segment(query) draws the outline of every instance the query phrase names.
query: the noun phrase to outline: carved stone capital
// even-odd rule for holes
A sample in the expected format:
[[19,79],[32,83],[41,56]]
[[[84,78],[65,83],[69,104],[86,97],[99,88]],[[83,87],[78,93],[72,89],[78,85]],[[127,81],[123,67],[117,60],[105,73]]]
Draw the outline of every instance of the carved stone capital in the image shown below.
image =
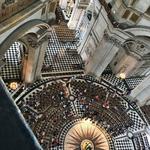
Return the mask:
[[133,55],[137,57],[142,59],[142,58],[150,52],[149,48],[146,44],[141,41],[132,40],[128,40],[130,41],[126,41],[124,44],[124,47],[127,53],[130,53],[128,54]]
[[38,43],[36,39],[34,39],[31,37],[27,37],[27,39],[29,46],[33,48],[37,48],[38,47]]
[[48,40],[48,38],[46,34],[44,37],[43,35],[43,37],[38,39],[34,37],[27,37],[27,41],[30,47],[34,48],[38,48],[42,43]]

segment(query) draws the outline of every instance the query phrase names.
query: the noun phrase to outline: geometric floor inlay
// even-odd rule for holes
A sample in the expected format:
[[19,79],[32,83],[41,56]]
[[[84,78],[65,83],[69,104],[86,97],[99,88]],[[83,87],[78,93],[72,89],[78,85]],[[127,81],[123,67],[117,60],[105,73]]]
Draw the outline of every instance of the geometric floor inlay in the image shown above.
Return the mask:
[[105,150],[109,150],[109,147],[108,142],[105,135],[102,131],[101,129],[96,126],[88,119],[89,120],[84,120],[79,123],[74,125],[68,132],[65,138],[64,145],[64,150],[69,150],[69,149],[73,150],[82,149],[80,150],[85,150],[89,149],[94,150],[98,149]]
[[[26,94],[25,92],[20,99],[16,102],[27,122],[33,131],[39,142],[44,150],[78,150],[91,149],[97,150],[101,149],[103,150],[108,149],[112,150],[115,149],[119,150],[126,149],[135,149],[133,146],[133,140],[128,138],[127,134],[130,130],[134,136],[139,132],[144,132],[145,125],[143,120],[138,113],[135,108],[132,107],[129,102],[120,95],[117,91],[114,93],[113,89],[109,88],[106,81],[105,85],[103,80],[99,81],[94,78],[90,76],[74,76],[70,77],[61,78],[50,80],[46,80],[41,83],[36,85],[28,90]],[[137,139],[139,143],[144,142]]]

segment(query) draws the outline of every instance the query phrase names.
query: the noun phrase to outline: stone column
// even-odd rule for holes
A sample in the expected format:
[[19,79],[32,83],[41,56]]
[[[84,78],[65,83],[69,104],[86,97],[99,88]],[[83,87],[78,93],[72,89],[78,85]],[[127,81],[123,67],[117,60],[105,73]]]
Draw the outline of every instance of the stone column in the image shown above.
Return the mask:
[[102,52],[104,53],[99,55],[100,56],[100,60],[98,65],[97,66],[94,71],[95,71],[95,75],[98,77],[100,77],[103,72],[108,65],[112,60],[118,51],[119,49],[117,46],[111,43],[106,42],[103,51],[104,49],[106,50]]
[[80,27],[80,25],[82,21],[84,18],[85,10],[82,10],[81,14],[80,15],[80,19],[79,17],[78,23],[76,27],[77,31]]
[[33,83],[33,82],[41,77],[41,71],[44,60],[45,51],[48,44],[47,36],[45,35],[43,38],[39,39],[38,39],[34,37],[28,36],[26,37],[28,42],[28,53],[26,53],[23,60],[24,60],[23,63],[22,79],[23,79],[25,83]]
[[41,77],[41,70],[43,65],[45,53],[48,43],[48,40],[44,41],[41,45],[40,44],[36,51],[40,52],[39,53],[37,61],[36,73],[34,74],[36,75],[35,78],[36,79],[40,79]]
[[142,13],[143,13],[148,9],[150,5],[150,1],[146,0],[148,1],[139,0],[135,2],[133,8],[136,9],[136,10],[141,12]]
[[80,2],[76,1],[73,9],[72,14],[68,23],[68,27],[71,29],[76,29],[78,26],[78,24],[81,19],[82,16],[83,18],[83,13],[81,12],[85,11],[83,10],[87,8],[85,7],[84,9],[80,8],[77,7],[79,7],[79,3]]
[[97,76],[97,77],[101,77],[100,76],[109,63],[111,62],[117,51],[118,51],[121,44],[118,40],[111,37],[109,37],[105,35],[104,36],[100,43],[99,42],[99,46],[96,49],[93,55],[90,59],[89,62],[86,67],[86,71],[87,73],[91,73]]
[[150,98],[150,75],[144,79],[135,89],[133,89],[130,95],[130,96],[136,100],[138,105],[141,106],[143,106],[146,102],[147,104],[147,102]]

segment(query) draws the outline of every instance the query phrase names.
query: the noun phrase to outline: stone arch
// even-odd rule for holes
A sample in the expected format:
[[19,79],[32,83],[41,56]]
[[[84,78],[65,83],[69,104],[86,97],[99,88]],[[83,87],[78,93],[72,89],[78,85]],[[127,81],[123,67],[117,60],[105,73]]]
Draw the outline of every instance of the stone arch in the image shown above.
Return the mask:
[[47,30],[48,30],[50,26],[46,23],[40,20],[32,20],[22,25],[15,30],[4,40],[0,46],[0,59],[2,59],[5,53],[13,43],[17,41],[20,42],[23,46],[23,57],[22,66],[23,64],[22,71],[22,80],[26,83],[31,83],[40,78],[41,70],[44,59],[44,56],[46,48],[48,43],[47,38]]
[[[126,73],[129,74],[131,74],[127,77],[135,75],[139,76],[140,75],[145,75],[143,74],[141,74],[141,70],[144,72],[143,70],[145,69],[146,70],[146,68],[144,68],[144,65],[148,62],[148,58],[150,58],[150,37],[137,35],[138,36],[129,37],[131,38],[126,39],[122,45],[122,47],[125,53],[129,56],[132,60],[132,64],[135,64],[132,68],[130,67],[132,66],[131,65],[127,65],[126,68],[127,68],[126,71],[129,67],[130,68],[132,69],[131,70],[130,73]],[[124,57],[128,57],[126,56],[124,55]],[[126,63],[128,64],[129,61]],[[114,60],[113,63],[115,62]],[[131,64],[131,63],[129,63],[130,64]]]
[[[37,34],[30,30],[26,32],[26,34],[19,38],[18,41],[19,42],[23,45],[25,49],[24,50],[25,53],[28,53],[29,49],[29,44],[30,46],[29,41],[25,40],[29,37],[32,37],[36,39],[38,39],[38,38]],[[35,28],[34,26],[33,29]]]
[[20,39],[17,41],[21,44],[22,48],[20,51],[22,57],[26,52],[27,54],[28,48],[27,46],[26,43],[23,42],[25,41],[23,41]]
[[136,47],[138,45],[139,52],[137,53],[142,53],[144,54],[140,56],[142,56],[150,52],[150,37],[146,36],[142,36],[138,35],[136,36],[131,37],[133,38],[126,39],[126,41],[122,44],[124,45],[129,43],[133,43]]
[[133,35],[134,36],[145,36],[150,37],[150,28],[148,27],[134,27],[130,28],[123,30]]
[[30,30],[35,27],[41,28],[45,28],[48,29],[49,27],[50,26],[46,23],[40,20],[31,20],[33,21],[29,21],[25,23],[19,27],[15,30],[7,37],[6,38],[2,43],[0,46],[0,59],[2,58],[5,53],[14,42],[18,40],[22,37],[31,32],[30,31]]

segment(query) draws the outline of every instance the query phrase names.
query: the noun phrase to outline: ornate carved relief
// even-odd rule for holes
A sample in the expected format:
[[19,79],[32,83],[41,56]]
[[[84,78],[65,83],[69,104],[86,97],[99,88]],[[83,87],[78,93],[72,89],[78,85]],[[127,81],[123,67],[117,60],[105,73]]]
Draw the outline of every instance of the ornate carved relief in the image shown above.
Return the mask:
[[126,42],[125,42],[124,46],[126,51],[128,51],[129,55],[131,53],[136,55],[137,57],[137,55],[142,58],[142,57],[150,52],[149,48],[148,47],[144,42],[140,41],[131,40]]
[[107,31],[105,29],[104,34],[104,38],[109,42],[115,44],[117,47],[121,47],[122,46],[122,42],[120,41],[114,37],[109,35]]
[[38,44],[36,40],[31,37],[27,37],[27,39],[29,46],[33,48],[37,48],[38,46]]
[[136,69],[132,74],[132,76],[138,76],[146,74],[146,69],[147,71],[148,66],[150,66],[150,61],[149,63],[150,57],[150,49],[148,45],[142,41],[138,40],[129,40],[131,41],[126,41],[124,44],[124,49],[128,55],[132,56],[138,60],[138,63],[139,61],[141,65],[139,67],[139,63],[138,66],[137,65]]
[[27,37],[27,41],[30,47],[35,48],[36,48],[41,45],[44,41],[46,41],[48,37],[46,36],[48,35],[44,35],[43,37],[38,39],[34,37],[30,36]]

